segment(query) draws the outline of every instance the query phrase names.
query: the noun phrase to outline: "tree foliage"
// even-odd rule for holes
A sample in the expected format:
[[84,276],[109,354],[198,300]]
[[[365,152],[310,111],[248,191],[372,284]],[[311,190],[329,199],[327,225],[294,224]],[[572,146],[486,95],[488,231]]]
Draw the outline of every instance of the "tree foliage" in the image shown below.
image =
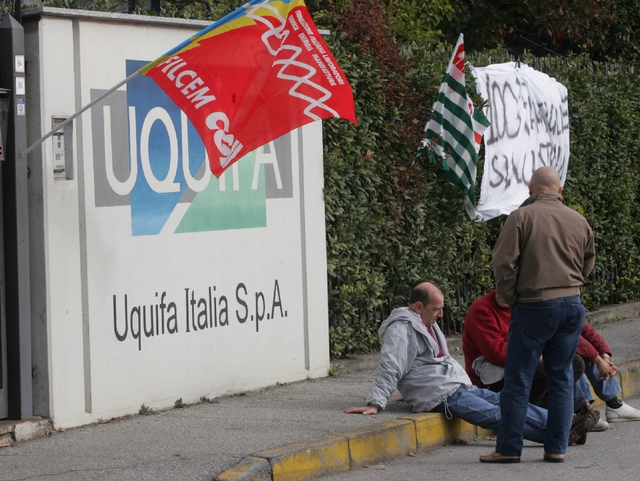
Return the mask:
[[447,38],[455,38],[459,32],[464,32],[468,50],[479,50],[504,46],[515,56],[521,56],[525,50],[538,55],[578,53],[586,53],[594,60],[617,58],[634,61],[639,60],[640,16],[636,0],[577,0],[450,0],[456,14],[450,19],[444,19],[439,26],[447,34]]

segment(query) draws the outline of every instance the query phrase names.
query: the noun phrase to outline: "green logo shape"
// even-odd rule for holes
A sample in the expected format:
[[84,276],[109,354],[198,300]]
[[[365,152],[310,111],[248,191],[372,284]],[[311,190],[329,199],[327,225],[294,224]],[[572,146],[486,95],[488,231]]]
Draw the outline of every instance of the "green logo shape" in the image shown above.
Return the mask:
[[196,195],[175,232],[179,233],[266,227],[266,193],[265,186],[264,165],[260,164],[256,185],[252,185],[253,181],[256,158],[256,152],[252,151],[237,162],[237,176],[233,166],[227,169],[221,178],[217,180],[213,175],[205,189]]

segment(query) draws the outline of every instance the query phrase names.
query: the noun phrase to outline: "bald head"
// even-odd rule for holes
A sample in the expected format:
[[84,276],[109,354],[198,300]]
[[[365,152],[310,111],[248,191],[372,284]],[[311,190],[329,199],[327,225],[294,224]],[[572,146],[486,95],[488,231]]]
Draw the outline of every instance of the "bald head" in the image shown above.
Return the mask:
[[424,282],[413,288],[410,297],[409,309],[419,314],[423,324],[429,327],[436,323],[439,318],[443,316],[444,301],[444,297],[440,289],[428,282]]
[[542,191],[546,191],[558,193],[562,193],[562,187],[560,186],[561,180],[559,174],[553,167],[543,166],[534,171],[529,186],[529,190],[530,196]]
[[409,302],[410,305],[415,303],[420,302],[426,305],[429,304],[430,299],[438,295],[442,296],[441,290],[433,284],[429,282],[424,282],[414,287],[411,292]]

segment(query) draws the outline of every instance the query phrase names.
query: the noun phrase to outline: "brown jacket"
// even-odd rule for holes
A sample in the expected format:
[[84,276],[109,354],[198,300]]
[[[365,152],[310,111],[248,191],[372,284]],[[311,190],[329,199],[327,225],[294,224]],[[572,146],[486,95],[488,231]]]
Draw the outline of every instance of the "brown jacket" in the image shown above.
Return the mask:
[[494,249],[492,263],[498,293],[511,307],[518,302],[536,302],[579,294],[585,278],[593,269],[595,262],[595,246],[593,232],[587,221],[578,213],[565,205],[563,197],[557,193],[542,191],[530,197],[516,210],[511,213],[508,218]]

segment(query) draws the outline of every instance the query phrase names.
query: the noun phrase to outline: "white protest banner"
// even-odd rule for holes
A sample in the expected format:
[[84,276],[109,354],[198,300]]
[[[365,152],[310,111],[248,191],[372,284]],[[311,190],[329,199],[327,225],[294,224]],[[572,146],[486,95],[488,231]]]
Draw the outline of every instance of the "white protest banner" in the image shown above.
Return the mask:
[[484,112],[491,124],[485,133],[485,160],[480,197],[476,211],[484,221],[514,211],[528,196],[528,185],[533,171],[542,166],[552,166],[559,172],[563,186],[565,181],[569,158],[569,122],[567,89],[553,78],[526,65],[511,62],[473,69],[473,73],[476,78],[478,91],[487,103]]

